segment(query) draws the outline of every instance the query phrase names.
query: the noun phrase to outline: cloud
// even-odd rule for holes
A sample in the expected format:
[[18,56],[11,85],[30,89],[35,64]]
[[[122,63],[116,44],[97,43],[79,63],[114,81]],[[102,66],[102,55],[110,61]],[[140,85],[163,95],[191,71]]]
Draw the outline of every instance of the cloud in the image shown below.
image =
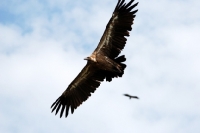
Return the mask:
[[[112,132],[160,132],[167,133],[180,132],[185,133],[189,132],[198,133],[200,130],[199,125],[200,117],[198,103],[200,102],[199,93],[200,66],[199,59],[199,16],[197,11],[199,7],[200,2],[194,0],[188,1],[168,1],[170,0],[160,1],[156,0],[150,1],[141,0],[138,6],[139,11],[135,20],[132,31],[125,48],[122,53],[126,55],[127,59],[126,63],[128,66],[125,71],[123,78],[114,79],[111,83],[103,82],[93,95],[76,110],[72,116],[71,113],[67,119],[56,116],[50,113],[50,106],[76,76],[86,63],[83,58],[91,54],[97,45],[114,8],[116,1],[67,1],[57,0],[59,1],[33,1],[14,1],[13,2],[3,1],[0,7],[1,11],[8,15],[4,22],[0,17],[0,53],[1,67],[0,71],[1,75],[0,86],[0,107],[1,127],[0,132]],[[140,100],[130,100],[123,96],[124,92],[139,96]]]

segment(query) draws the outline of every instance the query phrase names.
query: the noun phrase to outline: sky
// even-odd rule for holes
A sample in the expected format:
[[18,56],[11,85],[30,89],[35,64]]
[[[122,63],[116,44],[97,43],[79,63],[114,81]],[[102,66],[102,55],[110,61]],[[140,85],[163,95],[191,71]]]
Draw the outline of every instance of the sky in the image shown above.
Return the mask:
[[[42,133],[46,132],[51,133],[59,132],[78,133],[120,133],[124,132],[139,133],[200,133],[200,96],[200,44],[200,25],[199,0],[139,0],[138,10],[130,37],[129,36],[126,46],[120,55],[125,55],[127,59],[125,73],[122,78],[117,78],[109,83],[104,81],[91,97],[66,118],[60,118],[51,113],[50,105],[57,99],[81,70],[86,63],[83,59],[91,54],[98,44],[99,41],[117,3],[117,0],[78,0],[74,1],[64,0],[2,0],[0,6],[0,106],[0,133]],[[134,99],[130,100],[122,95],[125,93],[138,96],[140,100]]]

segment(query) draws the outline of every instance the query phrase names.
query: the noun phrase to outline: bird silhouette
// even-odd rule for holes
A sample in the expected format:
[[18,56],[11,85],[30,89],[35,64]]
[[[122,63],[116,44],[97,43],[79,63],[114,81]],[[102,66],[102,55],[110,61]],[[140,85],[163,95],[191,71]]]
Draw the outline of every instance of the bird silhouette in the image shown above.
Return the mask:
[[124,94],[124,96],[126,96],[130,98],[131,100],[131,98],[140,99],[136,96],[132,96],[128,94]]

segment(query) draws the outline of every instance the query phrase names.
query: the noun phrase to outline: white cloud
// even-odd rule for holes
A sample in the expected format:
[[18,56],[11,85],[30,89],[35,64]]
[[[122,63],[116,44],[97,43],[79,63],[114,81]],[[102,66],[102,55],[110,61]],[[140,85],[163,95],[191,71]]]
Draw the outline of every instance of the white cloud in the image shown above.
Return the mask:
[[[70,114],[67,119],[58,117],[50,113],[50,106],[80,71],[85,64],[83,58],[89,55],[97,45],[114,8],[116,1],[98,1],[94,2],[90,1],[52,1],[24,1],[12,2],[8,4],[4,1],[2,9],[7,7],[8,11],[18,16],[22,16],[16,21],[10,22],[7,24],[0,23],[0,58],[1,62],[0,71],[1,75],[0,86],[0,115],[1,119],[0,126],[0,132],[111,132],[157,132],[168,133],[181,132],[186,133],[190,132],[197,133],[200,131],[199,124],[200,120],[199,93],[200,66],[199,59],[199,19],[198,10],[200,2],[194,0],[188,1],[160,1],[156,0],[152,1],[140,1],[138,8],[139,9],[131,35],[128,39],[127,45],[122,53],[126,55],[128,68],[125,71],[123,78],[115,79],[110,83],[104,82],[91,97],[78,108],[73,115]],[[121,94],[128,93],[139,96],[141,100],[130,100]]]

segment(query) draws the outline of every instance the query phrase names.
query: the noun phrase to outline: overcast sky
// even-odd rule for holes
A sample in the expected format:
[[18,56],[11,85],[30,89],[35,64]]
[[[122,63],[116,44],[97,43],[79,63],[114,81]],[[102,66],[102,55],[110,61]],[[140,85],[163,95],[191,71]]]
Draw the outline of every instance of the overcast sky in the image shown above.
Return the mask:
[[[126,47],[122,52],[127,58],[127,67],[122,78],[115,79],[110,83],[104,81],[91,97],[76,110],[73,115],[69,114],[68,118],[60,118],[51,113],[50,106],[62,93],[81,70],[86,63],[83,59],[91,54],[97,45],[117,3],[117,0],[73,0],[1,0],[0,9],[0,122],[0,133],[53,133],[57,132],[78,133],[172,133],[200,133],[200,127],[200,35],[200,14],[199,10],[200,4],[200,0],[140,0],[137,8],[139,11],[135,19],[131,35],[128,39]],[[137,95],[140,99],[134,99],[130,100],[122,95],[126,93],[133,95]]]

